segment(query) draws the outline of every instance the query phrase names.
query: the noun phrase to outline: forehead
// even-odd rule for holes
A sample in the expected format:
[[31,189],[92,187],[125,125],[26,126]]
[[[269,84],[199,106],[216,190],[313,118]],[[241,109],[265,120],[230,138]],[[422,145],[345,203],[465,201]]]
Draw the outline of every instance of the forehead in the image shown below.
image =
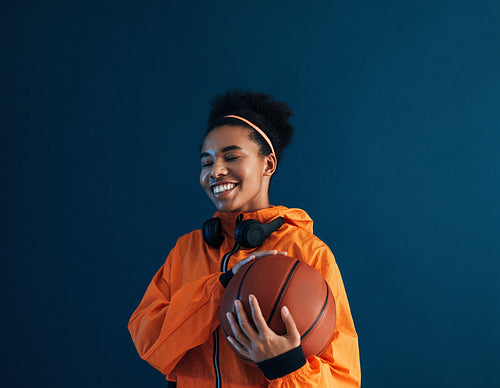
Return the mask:
[[252,130],[248,128],[240,126],[233,126],[223,125],[225,126],[218,127],[209,132],[205,138],[201,151],[203,152],[210,151],[216,153],[226,147],[235,145],[243,149],[258,151],[258,146],[254,141],[250,139],[250,133]]

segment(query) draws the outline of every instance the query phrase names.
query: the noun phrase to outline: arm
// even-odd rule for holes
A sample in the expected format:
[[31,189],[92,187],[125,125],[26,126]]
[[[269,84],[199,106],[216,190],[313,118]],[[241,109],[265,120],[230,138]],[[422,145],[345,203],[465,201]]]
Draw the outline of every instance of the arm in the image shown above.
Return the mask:
[[166,262],[159,270],[148,287],[140,304],[130,319],[128,328],[140,357],[165,374],[171,372],[175,366],[188,350],[206,342],[219,323],[218,314],[220,302],[224,288],[219,280],[220,272],[205,276],[183,285],[173,293],[171,289],[171,277],[180,274],[171,274],[172,257],[176,254],[173,249]]
[[128,327],[140,357],[165,374],[170,373],[185,354],[189,350],[206,342],[219,325],[219,311],[225,280],[229,281],[230,276],[252,259],[279,253],[275,251],[265,251],[255,252],[249,257],[236,264],[228,273],[222,274],[218,272],[198,278],[185,284],[181,283],[186,271],[175,267],[172,262],[186,262],[185,257],[179,257],[179,249],[177,244],[169,255],[165,263],[156,274],[149,286],[140,304],[130,319]]

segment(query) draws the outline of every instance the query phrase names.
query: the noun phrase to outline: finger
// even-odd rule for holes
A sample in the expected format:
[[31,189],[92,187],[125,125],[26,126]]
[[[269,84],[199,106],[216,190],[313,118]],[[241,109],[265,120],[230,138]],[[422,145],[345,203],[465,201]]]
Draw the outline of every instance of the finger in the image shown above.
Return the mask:
[[239,269],[249,262],[255,259],[257,257],[253,254],[247,258],[242,260],[235,265],[232,269],[233,274],[235,275]]
[[251,261],[255,259],[257,257],[253,254],[248,257],[248,258],[242,260],[237,264],[241,264],[240,267]]
[[252,341],[259,337],[255,330],[252,326],[249,320],[241,302],[241,301],[237,300],[235,301],[236,313],[238,318],[239,326],[248,339]]
[[286,329],[286,336],[291,340],[292,340],[297,347],[300,343],[300,341],[301,337],[294,320],[287,307],[283,306],[281,310],[281,316]]
[[253,321],[259,333],[263,333],[267,330],[270,330],[259,306],[257,298],[252,294],[250,294],[249,297],[249,301],[251,309]]
[[288,254],[288,252],[286,251],[281,251],[277,252],[277,255],[282,255],[287,256]]
[[249,345],[250,343],[249,339],[246,336],[241,329],[238,323],[232,314],[228,312],[226,315],[230,324],[232,332],[233,332],[233,340],[237,341],[240,345],[244,347]]
[[267,251],[262,251],[254,252],[253,256],[254,255],[257,259],[258,258],[271,255],[275,255],[279,252],[276,250],[265,250]]
[[247,358],[251,358],[251,356],[249,352],[246,347],[241,344],[234,338],[230,336],[227,337],[227,339],[236,350],[243,356]]

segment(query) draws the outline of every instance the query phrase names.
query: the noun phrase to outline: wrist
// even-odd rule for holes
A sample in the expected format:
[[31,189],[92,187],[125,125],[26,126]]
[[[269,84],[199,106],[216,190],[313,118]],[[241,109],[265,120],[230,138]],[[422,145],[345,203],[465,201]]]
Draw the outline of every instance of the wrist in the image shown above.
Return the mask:
[[306,361],[301,345],[282,354],[267,360],[262,361],[257,363],[257,365],[261,370],[267,379],[271,380],[282,377],[295,371],[305,365]]
[[226,288],[230,280],[231,280],[234,275],[232,269],[222,273],[219,277],[219,279],[224,288]]

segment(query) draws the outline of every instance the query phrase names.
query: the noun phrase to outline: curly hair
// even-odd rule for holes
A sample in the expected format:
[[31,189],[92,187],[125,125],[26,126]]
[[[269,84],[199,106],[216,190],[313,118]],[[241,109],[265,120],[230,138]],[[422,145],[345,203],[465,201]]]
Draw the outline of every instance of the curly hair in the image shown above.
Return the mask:
[[207,134],[212,130],[223,125],[247,127],[251,129],[250,138],[260,146],[260,154],[263,156],[270,154],[271,150],[269,146],[262,136],[249,125],[235,118],[226,118],[227,115],[235,115],[243,117],[258,126],[269,138],[273,145],[278,163],[280,162],[283,150],[288,146],[293,135],[294,129],[289,120],[293,115],[293,113],[286,103],[274,100],[272,96],[261,92],[245,91],[238,89],[230,89],[223,93],[215,96],[211,103],[211,109],[209,114],[208,123]]

